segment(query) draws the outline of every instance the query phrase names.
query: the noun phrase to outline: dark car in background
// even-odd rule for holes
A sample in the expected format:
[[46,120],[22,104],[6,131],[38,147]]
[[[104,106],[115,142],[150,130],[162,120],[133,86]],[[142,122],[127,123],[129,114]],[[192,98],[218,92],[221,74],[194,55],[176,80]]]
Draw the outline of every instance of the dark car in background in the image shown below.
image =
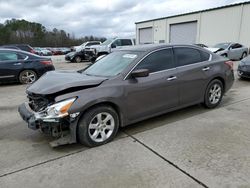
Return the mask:
[[84,48],[83,50],[79,51],[73,51],[65,55],[65,60],[67,61],[79,63],[82,61],[87,60],[87,61],[91,61],[92,56],[85,52]]
[[214,108],[219,105],[225,92],[230,89],[234,81],[233,65],[232,62],[203,48],[192,45],[168,45],[144,45],[132,47],[125,47],[119,50],[112,52],[85,69],[80,71],[54,71],[48,73],[33,84],[26,91],[28,95],[29,101],[19,106],[19,112],[21,116],[28,124],[29,128],[36,130],[39,129],[43,132],[50,134],[58,139],[51,143],[54,146],[71,143],[79,142],[91,147],[104,144],[112,140],[115,136],[119,128],[142,120],[192,105],[202,103],[208,108]]
[[238,75],[240,78],[245,78],[250,79],[250,56],[245,57],[247,58],[242,59],[238,66],[238,71],[237,69]]
[[11,82],[19,82],[23,84],[29,84],[34,82],[45,73],[45,72],[50,71],[55,69],[52,63],[51,59],[46,58],[33,54],[23,51],[11,49],[0,48],[0,83]]
[[30,45],[26,44],[9,44],[11,45],[6,45],[0,46],[2,48],[17,49],[18,49],[28,52],[35,54],[36,52]]

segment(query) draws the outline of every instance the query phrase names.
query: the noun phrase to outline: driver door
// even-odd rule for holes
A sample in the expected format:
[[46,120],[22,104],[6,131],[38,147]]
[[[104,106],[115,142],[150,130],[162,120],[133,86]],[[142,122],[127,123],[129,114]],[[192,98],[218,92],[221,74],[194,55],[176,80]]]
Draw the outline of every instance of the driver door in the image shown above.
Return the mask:
[[150,54],[137,65],[134,70],[144,69],[148,69],[150,73],[149,76],[145,77],[133,78],[129,77],[126,81],[125,92],[127,96],[126,99],[126,112],[129,120],[134,121],[142,119],[149,116],[153,116],[161,113],[169,109],[177,106],[179,101],[179,96],[177,80],[176,73],[177,75],[176,68],[174,61],[173,52],[172,48],[162,49],[154,52]]

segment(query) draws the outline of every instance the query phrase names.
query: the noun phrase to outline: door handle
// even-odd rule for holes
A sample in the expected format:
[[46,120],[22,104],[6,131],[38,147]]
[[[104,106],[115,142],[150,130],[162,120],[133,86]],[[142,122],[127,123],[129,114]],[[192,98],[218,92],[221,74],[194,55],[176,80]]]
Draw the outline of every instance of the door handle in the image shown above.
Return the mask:
[[201,70],[206,71],[210,70],[210,67],[205,67]]
[[178,78],[175,76],[169,76],[171,77],[167,78],[167,82],[168,81],[176,80]]
[[18,66],[16,65],[21,65],[21,63],[14,63],[13,65]]

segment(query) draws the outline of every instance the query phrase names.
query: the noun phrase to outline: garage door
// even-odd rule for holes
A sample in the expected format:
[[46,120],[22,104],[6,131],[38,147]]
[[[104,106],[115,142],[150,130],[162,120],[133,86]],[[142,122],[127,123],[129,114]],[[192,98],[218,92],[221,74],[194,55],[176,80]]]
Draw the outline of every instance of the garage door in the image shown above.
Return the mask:
[[181,44],[190,44],[196,43],[197,29],[197,21],[193,22],[191,22],[176,24],[171,24],[170,27],[170,43]]
[[152,43],[153,41],[153,31],[152,27],[148,27],[150,28],[145,28],[139,29],[139,43],[142,44]]

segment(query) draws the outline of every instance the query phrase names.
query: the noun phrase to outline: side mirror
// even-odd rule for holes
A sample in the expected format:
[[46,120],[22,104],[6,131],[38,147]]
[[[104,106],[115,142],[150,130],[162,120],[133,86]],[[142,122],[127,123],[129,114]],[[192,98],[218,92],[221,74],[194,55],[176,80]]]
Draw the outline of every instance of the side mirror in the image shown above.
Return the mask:
[[138,77],[145,77],[149,76],[149,70],[147,69],[141,69],[133,71],[132,70],[131,77],[135,78]]
[[116,48],[116,46],[113,42],[111,45],[111,48]]

